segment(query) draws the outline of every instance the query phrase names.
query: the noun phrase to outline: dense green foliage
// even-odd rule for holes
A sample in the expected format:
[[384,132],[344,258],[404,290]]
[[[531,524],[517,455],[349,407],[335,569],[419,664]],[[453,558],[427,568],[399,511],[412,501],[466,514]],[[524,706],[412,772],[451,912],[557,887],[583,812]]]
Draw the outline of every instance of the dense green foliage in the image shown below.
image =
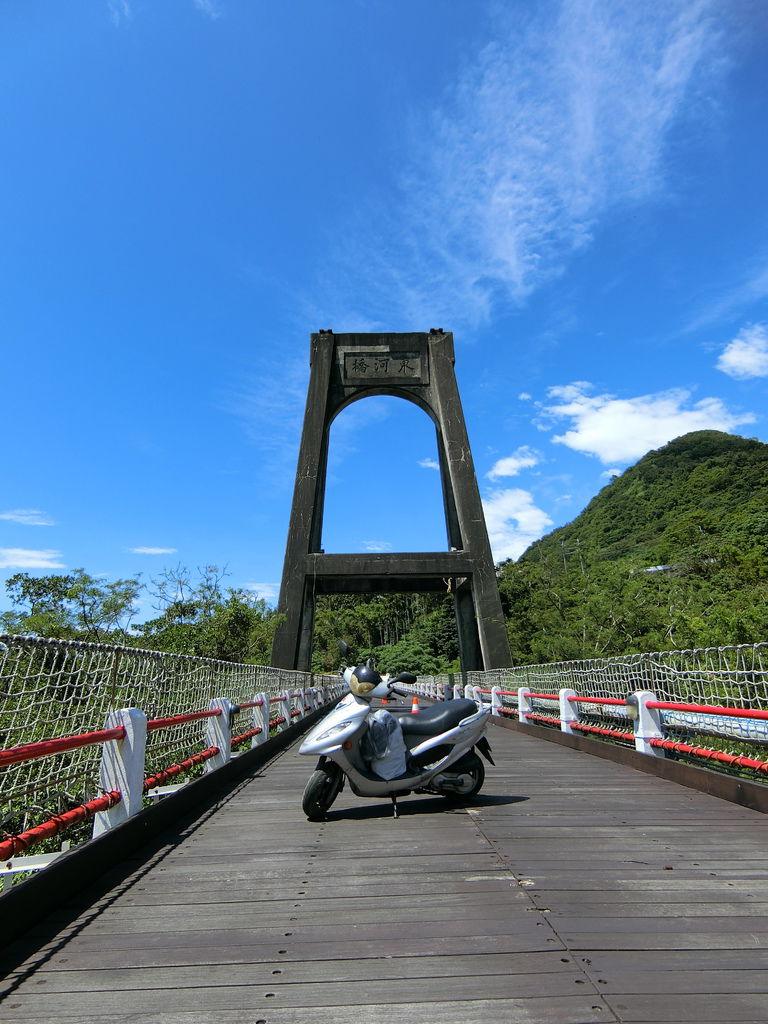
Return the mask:
[[[280,616],[263,601],[243,589],[224,589],[221,584],[226,574],[212,565],[199,570],[196,580],[183,566],[166,572],[146,586],[138,578],[104,583],[79,570],[67,576],[54,575],[35,577],[20,572],[7,581],[6,588],[17,610],[0,615],[0,632],[134,646],[152,650],[254,664],[269,664],[272,640]],[[145,589],[153,596],[158,616],[140,625],[129,626],[136,613],[136,600]]]
[[[714,431],[690,433],[651,453],[606,486],[574,521],[534,543],[517,562],[499,566],[499,581],[514,663],[546,662],[654,650],[746,643],[768,638],[768,444]],[[9,580],[6,587],[17,610],[0,616],[2,631],[141,646],[164,651],[254,663],[269,663],[272,639],[280,616],[246,590],[222,588],[225,574],[210,566],[200,570],[196,579],[181,566],[144,585],[137,578],[106,583],[78,570],[68,575],[33,577],[21,572]],[[432,674],[457,669],[459,656],[452,597],[446,594],[394,594],[367,596],[325,596],[318,599],[312,665],[314,671],[333,672],[339,665],[338,641],[344,638],[359,660],[374,655],[381,670]],[[130,626],[140,591],[152,593],[158,616],[140,625]]]
[[651,650],[722,645],[758,641],[768,635],[768,444],[714,431],[691,432],[650,453],[604,488],[574,521],[534,543],[516,563],[507,562],[500,568],[500,585],[514,661],[521,663],[572,659]]
[[347,642],[357,661],[373,656],[381,672],[411,671],[420,674],[435,674],[457,670],[459,654],[453,600],[448,595],[432,594],[390,594],[369,596],[326,595],[319,598],[316,615],[312,667],[316,672],[334,672],[339,664],[338,642],[341,638]]
[[33,578],[26,573],[15,574],[6,583],[6,589],[17,610],[0,614],[0,631],[7,633],[23,633],[62,639],[76,639],[94,642],[126,643],[128,636],[128,628],[134,613],[133,606],[142,587],[138,579],[131,579],[105,583],[88,575],[82,568],[67,575],[53,575]]

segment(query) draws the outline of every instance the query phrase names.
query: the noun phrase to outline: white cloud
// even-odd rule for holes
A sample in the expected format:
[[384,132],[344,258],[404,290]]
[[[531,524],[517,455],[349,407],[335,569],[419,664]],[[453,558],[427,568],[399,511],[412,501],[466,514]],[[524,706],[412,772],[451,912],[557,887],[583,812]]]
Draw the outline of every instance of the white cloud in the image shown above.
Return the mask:
[[108,8],[113,23],[116,27],[120,25],[123,20],[128,21],[132,18],[132,9],[129,0],[108,0]]
[[14,548],[0,548],[0,568],[30,569],[35,568],[48,569],[63,568],[64,564],[61,560],[61,552],[49,549],[41,550]]
[[268,603],[272,604],[276,602],[279,595],[279,583],[261,582],[263,583],[249,583],[245,585],[245,589],[255,594],[258,598],[262,599]]
[[601,478],[611,480],[621,475],[622,470],[614,467],[604,471],[600,474]]
[[[239,419],[246,435],[263,457],[260,478],[270,483],[285,486],[294,480],[302,423],[302,417],[307,395],[308,359],[283,355],[262,358],[245,382],[238,380],[230,393],[222,397],[222,408]],[[276,342],[271,351],[280,351]]]
[[430,458],[426,458],[418,461],[418,465],[423,468],[433,469],[439,471],[440,467],[439,463],[437,460]]
[[131,553],[149,555],[157,555],[172,554],[176,553],[178,549],[170,547],[137,547],[128,549]]
[[720,75],[724,62],[709,57],[721,47],[711,0],[670,0],[663,4],[595,2],[591,0],[561,0],[555,3],[520,5],[495,5],[491,30],[455,77],[454,87],[435,110],[415,122],[407,169],[392,200],[382,202],[380,195],[339,235],[337,251],[326,264],[327,285],[341,281],[344,294],[329,300],[341,309],[351,294],[369,296],[365,316],[388,314],[389,323],[484,321],[498,301],[518,303],[557,273],[574,253],[590,244],[594,230],[610,211],[664,194],[666,140],[671,127],[690,109],[688,101],[697,88],[706,90]]
[[717,369],[737,379],[745,379],[768,376],[768,331],[763,323],[744,327],[735,338],[725,348],[717,361]]
[[494,481],[502,477],[510,477],[518,475],[522,470],[536,466],[541,460],[541,454],[528,446],[521,446],[510,456],[498,460],[486,475],[488,479]]
[[719,398],[704,398],[692,404],[689,390],[677,389],[622,400],[610,394],[590,395],[591,386],[586,382],[577,382],[569,385],[549,388],[548,395],[555,403],[541,407],[543,414],[554,420],[571,420],[572,427],[564,433],[553,437],[553,441],[585,454],[597,456],[603,463],[630,462],[680,436],[691,431],[710,429],[730,432],[740,425],[756,421],[753,413],[732,413]]
[[518,399],[522,401],[530,401],[532,397],[528,392],[522,392],[518,395]]
[[4,520],[23,525],[34,526],[51,526],[56,523],[43,512],[39,510],[29,509],[13,509],[0,514],[0,520]]
[[373,552],[387,552],[392,550],[392,543],[390,542],[374,540],[364,542],[364,547],[366,551]]
[[212,0],[193,0],[194,6],[204,14],[213,20],[217,20],[221,16],[221,12],[217,4]]
[[522,489],[506,489],[493,492],[482,500],[489,537],[494,559],[498,561],[519,557],[528,546],[543,535],[553,523],[549,516],[541,509],[536,506],[530,492]]

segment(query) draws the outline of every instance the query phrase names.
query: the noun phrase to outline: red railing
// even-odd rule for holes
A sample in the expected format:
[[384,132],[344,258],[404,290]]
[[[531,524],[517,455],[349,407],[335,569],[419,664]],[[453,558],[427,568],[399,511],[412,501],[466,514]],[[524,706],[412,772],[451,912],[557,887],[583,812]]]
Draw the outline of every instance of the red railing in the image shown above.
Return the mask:
[[[68,828],[109,810],[124,800],[124,794],[116,788],[95,799],[56,815],[42,823],[15,835],[7,835],[0,842],[0,862],[16,857],[41,841],[57,835]],[[65,753],[89,746],[124,740],[129,732],[124,724],[112,728],[44,740],[20,745],[0,751],[0,766],[16,765],[52,755]],[[263,696],[237,705],[228,704],[230,714],[225,733],[230,748],[264,735],[266,724],[262,713],[262,724],[231,737],[231,723],[233,715],[247,709],[263,708],[274,703],[283,704],[286,712],[268,720],[268,729],[287,724],[312,709],[305,703],[303,691],[297,690],[272,697]],[[221,748],[214,744],[143,779],[142,792],[146,794],[220,754]],[[147,734],[178,727],[194,722],[222,718],[225,706],[145,720]],[[301,706],[291,709],[291,704],[297,697]],[[119,714],[137,715],[133,710]]]
[[652,746],[662,749],[686,754],[717,762],[733,767],[750,769],[764,773],[768,772],[768,761],[761,761],[742,755],[736,755],[703,747],[695,747],[685,743],[661,738],[653,738],[649,741]]
[[147,722],[147,731],[150,732],[182,725],[198,720],[221,716],[222,712],[222,708],[217,708],[162,718],[149,720]]
[[0,862],[5,862],[45,839],[53,837],[73,825],[94,817],[97,813],[105,811],[119,803],[122,798],[120,791],[112,791],[100,797],[55,816],[45,822],[15,836],[10,836],[0,843]]
[[[657,714],[662,711],[699,716],[717,716],[721,718],[750,719],[756,722],[768,722],[768,709],[654,699],[645,691],[626,697],[593,696],[574,694],[569,686],[559,692],[532,692],[523,687],[517,691],[495,688],[472,687],[472,691],[478,700],[490,692],[494,715],[503,716],[517,716],[523,724],[529,722],[557,728],[565,732],[578,732],[613,741],[635,744],[636,749],[644,753],[652,753],[652,748],[699,759],[731,768],[748,770],[768,774],[768,760],[692,744],[662,735],[666,722]],[[636,723],[633,732],[617,727],[612,723],[598,724],[593,721],[580,722],[576,714],[564,715],[565,707],[578,708],[583,705],[609,708],[613,707],[628,709],[622,719]],[[557,717],[533,709],[532,701],[559,701],[563,712]],[[639,704],[656,717],[639,722]],[[518,707],[504,706],[503,697],[518,699]],[[674,722],[666,728],[681,728],[680,724]],[[685,727],[696,729],[696,722],[690,722]],[[749,742],[746,736],[741,742]]]
[[768,710],[738,707],[732,707],[713,705],[695,704],[650,700],[646,705],[650,709],[671,710],[681,712],[748,718],[763,720],[768,720]]
[[220,752],[218,747],[213,746],[165,769],[145,779],[143,785],[144,793],[161,785],[173,778],[214,757]]
[[27,762],[42,757],[71,751],[92,745],[96,745],[111,740],[125,739],[126,731],[124,727],[118,727],[113,729],[90,732],[67,737],[48,739],[15,747],[0,751],[0,766],[5,766]]

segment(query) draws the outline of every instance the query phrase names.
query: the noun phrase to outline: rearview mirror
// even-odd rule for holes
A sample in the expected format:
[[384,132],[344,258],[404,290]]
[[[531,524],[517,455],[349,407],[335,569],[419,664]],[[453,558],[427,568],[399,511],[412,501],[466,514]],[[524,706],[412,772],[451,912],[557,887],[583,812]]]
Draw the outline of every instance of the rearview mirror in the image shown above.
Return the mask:
[[392,682],[401,682],[410,685],[414,685],[417,681],[417,676],[411,673],[407,672],[400,672],[395,678]]

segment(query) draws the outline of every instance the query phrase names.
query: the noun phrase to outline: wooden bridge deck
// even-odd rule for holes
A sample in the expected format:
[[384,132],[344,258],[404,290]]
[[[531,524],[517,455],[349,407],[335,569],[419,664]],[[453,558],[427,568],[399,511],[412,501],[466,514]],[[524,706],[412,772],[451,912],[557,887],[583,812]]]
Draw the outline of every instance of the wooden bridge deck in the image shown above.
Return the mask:
[[592,1024],[596,1022],[766,1022],[768,1018],[768,867],[765,816],[602,759],[500,728],[489,733],[497,762],[478,801],[466,810],[447,810],[441,797],[404,799],[399,820],[391,819],[389,804],[357,800],[345,790],[325,823],[309,824],[300,811],[300,794],[312,764],[291,749],[203,817],[120,875],[114,888],[77,915],[63,913],[28,938],[43,944],[4,982],[1,1021],[133,1024],[492,1024]]

